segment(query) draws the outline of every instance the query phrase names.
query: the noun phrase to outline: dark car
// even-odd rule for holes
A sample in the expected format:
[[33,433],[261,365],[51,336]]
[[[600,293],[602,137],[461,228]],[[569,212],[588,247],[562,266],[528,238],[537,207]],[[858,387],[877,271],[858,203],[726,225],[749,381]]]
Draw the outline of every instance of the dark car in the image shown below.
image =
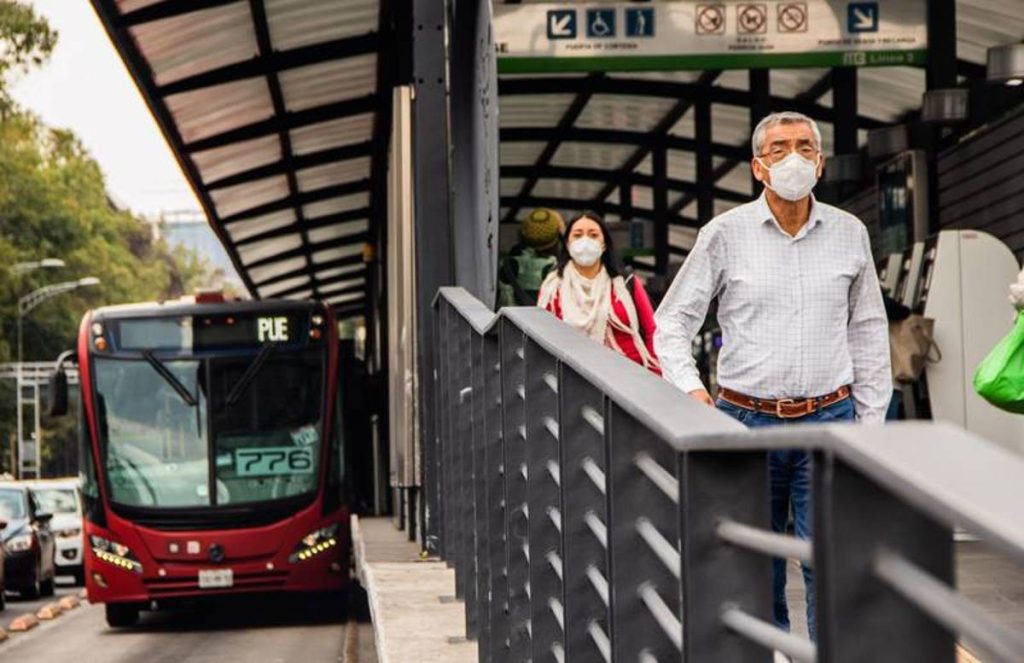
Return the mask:
[[54,591],[55,565],[55,539],[49,525],[52,514],[40,511],[36,497],[26,485],[14,483],[0,483],[0,520],[6,521],[6,526],[0,532],[5,550],[4,569],[5,589],[16,591],[23,597],[32,598],[52,595]]

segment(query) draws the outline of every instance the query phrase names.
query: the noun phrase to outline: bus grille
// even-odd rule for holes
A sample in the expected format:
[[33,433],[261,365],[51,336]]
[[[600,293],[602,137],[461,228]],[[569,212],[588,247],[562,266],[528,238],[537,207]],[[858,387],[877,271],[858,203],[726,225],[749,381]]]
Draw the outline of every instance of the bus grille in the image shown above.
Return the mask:
[[252,590],[267,590],[276,589],[284,586],[288,573],[283,571],[273,572],[241,573],[235,573],[233,579],[233,586],[229,588],[205,589],[200,590],[198,583],[198,576],[157,578],[144,579],[144,584],[151,596],[169,595],[201,591],[207,593],[229,592],[241,589]]

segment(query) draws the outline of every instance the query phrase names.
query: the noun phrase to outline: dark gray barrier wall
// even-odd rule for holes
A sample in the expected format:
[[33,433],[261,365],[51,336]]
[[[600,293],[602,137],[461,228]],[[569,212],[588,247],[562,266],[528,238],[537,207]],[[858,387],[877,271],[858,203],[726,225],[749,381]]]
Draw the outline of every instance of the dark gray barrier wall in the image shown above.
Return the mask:
[[[505,309],[497,316],[462,289],[441,289],[436,303],[438,433],[435,473],[439,480],[425,488],[438,496],[442,557],[455,569],[458,596],[466,601],[467,635],[479,641],[480,661],[609,661],[770,662],[775,648],[800,661],[953,663],[956,637],[970,638],[993,661],[1024,661],[1024,638],[983,614],[953,588],[952,526],[963,526],[1024,564],[1024,460],[952,427],[911,423],[883,428],[804,426],[753,433],[722,414],[692,401],[662,379],[587,339],[540,309]],[[803,541],[770,532],[767,450],[795,447],[814,452],[814,541]],[[781,631],[771,624],[771,556],[801,558],[816,567],[818,644]]]

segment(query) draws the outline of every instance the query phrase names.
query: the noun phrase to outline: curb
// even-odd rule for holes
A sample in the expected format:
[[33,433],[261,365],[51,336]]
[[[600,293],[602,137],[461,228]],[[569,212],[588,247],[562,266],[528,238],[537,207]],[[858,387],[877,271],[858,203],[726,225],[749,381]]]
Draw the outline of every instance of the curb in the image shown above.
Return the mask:
[[9,632],[25,632],[39,625],[39,619],[34,615],[30,614],[26,614],[15,618],[10,624],[8,628]]
[[61,598],[58,604],[63,611],[68,611],[80,607],[80,601],[77,597],[73,596],[66,596]]
[[62,609],[58,602],[54,602],[43,606],[36,612],[36,617],[41,620],[51,620],[59,617],[62,612]]

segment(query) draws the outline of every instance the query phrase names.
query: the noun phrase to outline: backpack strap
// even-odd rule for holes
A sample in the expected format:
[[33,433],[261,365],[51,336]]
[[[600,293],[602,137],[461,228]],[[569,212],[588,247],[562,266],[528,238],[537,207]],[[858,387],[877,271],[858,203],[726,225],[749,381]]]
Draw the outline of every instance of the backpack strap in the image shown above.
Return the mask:
[[631,268],[627,267],[623,270],[624,278],[624,282],[627,291],[630,297],[635,311],[637,315],[637,328],[641,339],[645,344],[647,341],[644,328],[639,318],[639,312],[636,305],[635,287],[637,283],[635,273]]

